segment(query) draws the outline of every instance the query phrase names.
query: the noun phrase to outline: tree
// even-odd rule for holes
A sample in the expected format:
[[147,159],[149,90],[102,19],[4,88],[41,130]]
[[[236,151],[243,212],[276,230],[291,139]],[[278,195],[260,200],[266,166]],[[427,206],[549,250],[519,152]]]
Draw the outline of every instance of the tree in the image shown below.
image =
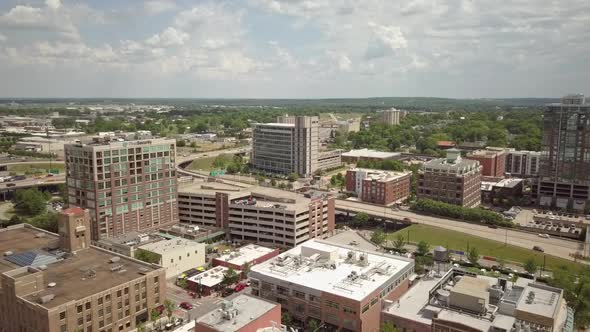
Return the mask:
[[376,229],[372,234],[371,237],[371,241],[378,245],[381,245],[385,240],[386,236],[384,232],[380,229]]
[[177,286],[181,288],[186,289],[188,286],[187,280],[185,278],[181,278],[177,280]]
[[146,332],[146,329],[144,323],[141,323],[137,325],[137,332]]
[[418,244],[417,249],[418,255],[423,256],[427,255],[430,251],[430,246],[427,242],[423,241],[420,241]]
[[316,319],[310,318],[307,323],[307,326],[305,330],[311,332],[315,332],[319,327],[319,323]]
[[298,180],[299,179],[299,175],[296,173],[290,173],[287,178],[289,182],[294,182]]
[[290,313],[286,311],[282,313],[281,317],[281,321],[285,326],[289,327],[292,325],[293,321],[293,319]]
[[478,265],[479,255],[478,249],[475,247],[471,247],[468,252],[467,254],[467,258],[470,263],[474,265]]
[[151,310],[150,315],[150,320],[152,323],[152,325],[154,325],[156,321],[160,320],[161,314],[158,310],[154,308],[154,309]]
[[179,147],[185,147],[186,145],[186,141],[184,140],[177,140],[176,142],[176,146]]
[[277,183],[276,179],[272,178],[271,181],[271,186],[275,187],[277,184]]
[[404,248],[405,244],[405,239],[403,235],[401,233],[397,235],[393,243],[393,245],[396,250],[401,252]]
[[248,262],[247,262],[242,265],[241,273],[242,272],[244,278],[247,278],[248,274],[249,273],[251,268],[251,264]]
[[537,272],[538,268],[538,265],[536,261],[532,258],[533,257],[529,258],[524,262],[523,267],[525,270],[527,272],[532,275],[533,275]]
[[22,215],[34,216],[40,214],[46,210],[46,204],[49,197],[45,194],[41,192],[36,188],[30,188],[32,189],[21,190],[17,190],[13,199],[14,208],[18,213]]
[[354,216],[353,221],[354,224],[359,225],[365,224],[368,222],[369,218],[368,214],[367,214],[363,212],[359,212]]
[[136,259],[149,263],[154,264],[159,264],[160,262],[161,257],[160,255],[153,252],[142,249],[137,249],[134,255]]
[[173,312],[175,308],[175,303],[168,299],[166,299],[163,304],[167,314],[168,322],[170,322]]
[[226,286],[233,284],[239,280],[239,276],[236,271],[232,268],[230,267],[225,273],[223,277],[222,284]]
[[549,282],[550,285],[564,290],[564,297],[570,307],[574,310],[575,327],[580,330],[586,329],[590,324],[590,268],[587,266],[576,271],[572,271],[564,266],[553,271],[553,275]]
[[379,330],[379,332],[398,332],[398,330],[394,327],[392,323],[388,321],[384,322],[383,322]]
[[28,222],[35,227],[43,229],[54,233],[58,233],[58,217],[56,213],[44,213],[30,218]]

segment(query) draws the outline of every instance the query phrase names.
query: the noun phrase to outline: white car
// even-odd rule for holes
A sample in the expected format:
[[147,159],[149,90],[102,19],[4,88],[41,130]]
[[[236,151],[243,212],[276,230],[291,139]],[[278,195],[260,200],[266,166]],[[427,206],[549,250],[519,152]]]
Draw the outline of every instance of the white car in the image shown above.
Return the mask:
[[551,237],[547,234],[538,234],[539,237],[544,238],[549,238]]

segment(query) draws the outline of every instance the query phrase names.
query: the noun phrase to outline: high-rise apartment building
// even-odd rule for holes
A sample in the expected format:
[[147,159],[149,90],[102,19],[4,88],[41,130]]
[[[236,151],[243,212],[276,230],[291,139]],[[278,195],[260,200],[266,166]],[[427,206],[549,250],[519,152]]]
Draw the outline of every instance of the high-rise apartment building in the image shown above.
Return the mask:
[[560,208],[572,208],[576,210],[583,210],[590,198],[590,104],[586,102],[583,94],[564,96],[560,103],[548,104],[544,113],[543,122],[543,132],[541,162],[539,172],[539,179],[535,188],[538,203],[543,206],[554,206]]
[[272,173],[286,174],[295,173],[305,176],[311,175],[319,169],[318,161],[319,157],[319,118],[316,116],[282,116],[277,118],[278,123],[255,124],[253,130],[252,164],[256,169]]
[[506,151],[502,148],[489,148],[485,150],[479,150],[473,151],[469,153],[465,156],[465,159],[475,160],[479,162],[482,167],[482,176],[499,178],[504,177],[505,170],[506,156]]
[[407,114],[406,111],[402,110],[398,110],[394,108],[392,108],[388,110],[384,110],[381,114],[381,122],[388,125],[398,125],[403,117]]
[[460,151],[456,149],[448,149],[446,158],[434,159],[425,163],[419,175],[417,194],[418,198],[425,198],[462,206],[467,207],[475,207],[479,205],[481,201],[481,167],[478,161],[474,160],[462,159],[460,155]]
[[523,178],[536,177],[538,174],[541,155],[541,152],[533,151],[517,151],[513,149],[509,149],[506,156],[506,162],[505,173],[510,175],[510,176]]
[[154,139],[130,141],[113,141],[107,138],[96,138],[91,144],[69,144],[65,146],[66,178],[70,205],[84,208],[90,210],[91,224],[91,232],[93,240],[121,235],[133,231],[139,232],[178,222],[175,162],[176,151],[175,141],[170,139]]
[[77,207],[65,209],[58,217],[59,236],[25,224],[20,224],[0,230],[0,251],[4,253],[0,263],[0,332],[51,332],[96,331],[101,332],[134,331],[139,324],[150,319],[149,313],[164,303],[166,292],[165,271],[160,267],[106,251],[91,245],[88,231],[90,224],[88,211]]

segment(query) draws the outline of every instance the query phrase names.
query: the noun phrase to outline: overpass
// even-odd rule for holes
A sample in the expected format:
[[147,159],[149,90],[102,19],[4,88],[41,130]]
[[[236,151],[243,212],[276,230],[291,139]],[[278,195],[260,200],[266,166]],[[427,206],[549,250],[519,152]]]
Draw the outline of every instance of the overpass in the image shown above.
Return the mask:
[[528,249],[532,249],[535,246],[541,246],[547,254],[570,260],[575,260],[570,254],[576,253],[584,243],[565,239],[555,238],[541,238],[536,234],[505,228],[491,228],[485,225],[477,224],[450,219],[419,214],[405,210],[397,210],[395,211],[390,208],[369,204],[362,202],[337,199],[335,205],[335,209],[339,212],[356,214],[362,212],[372,217],[381,218],[385,220],[393,220],[404,221],[438,227],[488,239]]
[[10,199],[16,190],[22,189],[26,189],[34,187],[40,188],[41,190],[56,191],[58,190],[58,186],[65,183],[65,175],[61,174],[50,177],[36,178],[28,178],[24,180],[17,181],[5,182],[0,183],[0,200],[6,200]]

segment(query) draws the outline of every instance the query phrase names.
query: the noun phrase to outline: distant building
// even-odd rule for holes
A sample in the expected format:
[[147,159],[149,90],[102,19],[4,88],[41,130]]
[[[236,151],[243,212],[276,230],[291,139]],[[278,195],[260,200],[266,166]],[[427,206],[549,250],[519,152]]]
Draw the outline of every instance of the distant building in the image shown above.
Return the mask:
[[138,246],[136,250],[136,254],[142,251],[145,251],[154,254],[159,257],[159,261],[155,263],[166,269],[166,278],[172,278],[192,268],[201,267],[205,265],[206,244],[184,239],[176,238],[175,239],[165,240],[153,242]]
[[586,102],[584,94],[564,96],[560,103],[547,105],[543,118],[543,127],[542,154],[539,172],[539,180],[534,189],[539,205],[548,207],[567,208],[580,211],[584,210],[590,198],[590,162],[587,157],[590,153],[590,147],[587,143],[590,139],[590,103]]
[[363,201],[383,205],[388,205],[397,202],[401,202],[409,196],[410,192],[410,184],[411,172],[398,172],[368,169],[356,168],[346,172],[346,191],[353,192]]
[[482,167],[482,176],[500,178],[504,177],[506,160],[506,153],[504,149],[493,149],[489,148],[485,150],[479,150],[473,151],[469,153],[465,156],[465,159],[475,160],[479,162]]
[[310,240],[268,261],[253,267],[249,275],[252,289],[252,294],[278,303],[296,319],[303,322],[313,318],[324,324],[328,331],[375,331],[379,329],[383,301],[394,301],[407,291],[414,271],[414,261],[408,258],[371,251],[359,250],[353,247],[334,244],[319,240]]
[[387,152],[372,150],[366,148],[362,149],[352,150],[348,152],[342,153],[342,162],[351,163],[356,163],[361,160],[370,161],[378,161],[398,159],[401,157],[401,153],[397,152]]
[[342,166],[341,156],[342,150],[337,149],[337,150],[324,151],[320,151],[318,155],[318,169],[323,170],[328,170],[338,168]]
[[73,206],[61,212],[58,217],[59,235],[35,228],[27,224],[21,224],[0,229],[0,251],[4,253],[0,263],[0,331],[7,332],[33,331],[38,332],[100,331],[135,331],[138,325],[149,320],[149,313],[163,303],[166,297],[166,283],[164,269],[95,247],[90,244],[90,217],[88,211]]
[[541,155],[541,152],[533,151],[517,151],[513,149],[509,149],[506,156],[506,163],[505,174],[516,177],[525,178],[535,177],[538,175]]
[[274,249],[254,244],[250,244],[236,249],[219,257],[214,258],[212,262],[214,266],[224,266],[241,272],[246,264],[251,267],[255,265],[263,262],[278,255],[279,253],[279,249]]
[[130,232],[141,232],[178,222],[176,170],[176,148],[174,139],[156,139],[125,141],[122,139],[113,141],[109,133],[89,144],[65,144],[66,180],[70,205],[80,206],[91,211],[91,226],[93,240],[109,237],[115,237]]
[[406,111],[401,111],[394,108],[392,108],[388,110],[384,110],[381,114],[381,122],[387,125],[399,125],[400,122],[406,114]]
[[203,315],[196,320],[195,332],[256,332],[264,329],[269,328],[268,332],[272,331],[281,332],[281,305],[264,299],[245,294],[241,294],[229,300],[224,300],[221,305],[221,309],[216,309]]
[[451,269],[441,277],[430,276],[421,280],[397,301],[384,308],[382,316],[383,322],[390,322],[399,330],[422,332],[525,332],[573,332],[573,311],[564,300],[563,290],[535,282],[529,279],[519,278],[515,283],[505,279],[480,276],[458,269]]
[[456,142],[454,141],[437,141],[437,147],[444,150],[454,148],[456,147]]
[[423,164],[422,169],[419,173],[417,194],[418,198],[425,198],[462,206],[467,207],[475,207],[479,205],[481,201],[481,167],[478,161],[474,160],[462,159],[460,155],[460,151],[455,149],[448,149],[446,158],[433,159]]

